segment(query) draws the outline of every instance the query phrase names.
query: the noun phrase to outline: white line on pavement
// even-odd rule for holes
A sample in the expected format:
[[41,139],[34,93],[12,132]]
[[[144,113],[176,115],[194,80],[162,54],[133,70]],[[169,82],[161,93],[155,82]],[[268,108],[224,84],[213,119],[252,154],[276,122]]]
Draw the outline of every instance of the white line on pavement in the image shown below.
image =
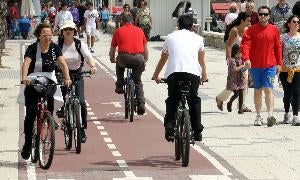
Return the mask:
[[102,123],[99,121],[93,121],[95,125],[100,125]]
[[100,131],[100,134],[103,136],[107,136],[109,134],[105,131]]
[[87,108],[87,111],[92,111],[92,108],[88,107],[90,108]]
[[127,167],[128,167],[128,166],[125,160],[116,160],[119,166],[120,167],[124,167],[122,168]]
[[102,126],[97,126],[98,131],[99,130],[103,130],[105,128]]
[[231,178],[230,178],[225,175],[190,175],[189,177],[193,180],[231,180]]
[[111,150],[115,150],[116,148],[115,144],[107,144],[108,148]]
[[105,137],[104,140],[106,143],[111,143],[112,141],[112,139],[108,137]]
[[[92,115],[91,120],[94,120],[99,119],[97,117],[93,116]],[[100,121],[99,123],[101,124]]]
[[120,152],[118,151],[111,151],[113,156],[114,156],[118,157],[121,156]]
[[95,115],[94,112],[87,112],[89,116],[94,116]]

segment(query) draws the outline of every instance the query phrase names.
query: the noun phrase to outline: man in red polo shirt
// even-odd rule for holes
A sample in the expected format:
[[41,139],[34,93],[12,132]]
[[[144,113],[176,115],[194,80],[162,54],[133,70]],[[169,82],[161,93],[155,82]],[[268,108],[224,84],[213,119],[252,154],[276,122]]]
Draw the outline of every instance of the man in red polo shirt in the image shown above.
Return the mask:
[[[145,101],[142,80],[141,82],[141,77],[142,73],[145,69],[145,63],[148,59],[147,41],[142,29],[139,28],[132,25],[133,20],[131,15],[123,14],[121,17],[121,21],[123,24],[123,26],[117,29],[113,35],[111,46],[109,54],[111,63],[116,63],[116,73],[117,77],[116,86],[115,92],[119,94],[125,93],[123,88],[124,84],[124,72],[126,67],[129,67],[133,69],[133,79],[135,84],[137,101],[138,104],[137,109],[137,114],[142,116],[145,112]],[[118,55],[116,59],[115,58],[116,47],[118,47]]]

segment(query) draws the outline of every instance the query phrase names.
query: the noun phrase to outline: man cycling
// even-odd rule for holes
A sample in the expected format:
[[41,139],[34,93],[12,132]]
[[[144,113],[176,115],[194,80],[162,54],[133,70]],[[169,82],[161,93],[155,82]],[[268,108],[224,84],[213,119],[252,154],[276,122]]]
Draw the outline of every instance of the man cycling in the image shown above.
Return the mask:
[[167,78],[168,90],[168,97],[166,100],[166,114],[164,119],[165,137],[167,141],[172,141],[174,138],[174,123],[177,105],[180,98],[178,83],[180,81],[191,81],[191,86],[188,99],[191,123],[194,134],[195,141],[202,141],[202,134],[203,126],[201,123],[201,100],[198,96],[198,92],[199,84],[207,80],[206,67],[204,59],[204,45],[202,37],[192,32],[193,22],[193,18],[187,15],[183,15],[179,17],[178,22],[179,30],[175,31],[167,36],[166,40],[163,46],[161,57],[157,65],[154,73],[152,79],[159,83],[161,80],[159,74],[167,61],[168,61],[165,74]]
[[[123,24],[123,26],[117,29],[114,34],[112,39],[111,46],[109,54],[110,56],[110,60],[112,63],[116,63],[116,71],[117,79],[115,92],[119,94],[125,93],[123,87],[125,82],[124,81],[124,72],[126,67],[133,67],[133,78],[135,85],[137,101],[138,104],[137,109],[137,114],[142,116],[145,112],[145,101],[142,80],[141,82],[141,77],[142,73],[145,69],[145,63],[148,59],[147,41],[143,32],[141,29],[132,25],[133,20],[131,14],[123,14],[121,17],[121,21]],[[117,45],[118,47],[118,51],[117,62],[115,59],[115,54]]]

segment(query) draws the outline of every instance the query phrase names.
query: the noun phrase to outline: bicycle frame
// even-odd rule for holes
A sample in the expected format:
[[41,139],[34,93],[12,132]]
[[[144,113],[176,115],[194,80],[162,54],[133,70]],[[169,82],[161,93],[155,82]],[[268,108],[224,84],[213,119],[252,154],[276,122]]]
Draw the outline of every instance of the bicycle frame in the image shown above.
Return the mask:
[[133,121],[134,112],[136,112],[136,107],[137,103],[136,100],[135,85],[132,76],[132,70],[131,68],[127,68],[127,75],[125,79],[125,86],[124,90],[125,90],[124,96],[125,102],[125,120],[130,114],[130,122],[134,122]]

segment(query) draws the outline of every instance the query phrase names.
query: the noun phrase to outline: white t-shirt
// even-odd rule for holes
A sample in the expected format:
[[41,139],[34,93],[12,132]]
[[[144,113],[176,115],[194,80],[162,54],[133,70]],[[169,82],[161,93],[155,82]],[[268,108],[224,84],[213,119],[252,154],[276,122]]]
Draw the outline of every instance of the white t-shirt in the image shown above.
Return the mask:
[[165,77],[167,77],[171,74],[175,72],[185,72],[199,76],[201,75],[202,70],[198,60],[198,55],[199,51],[203,51],[204,49],[204,45],[203,38],[193,32],[184,29],[182,30],[178,30],[168,35],[163,46],[163,52],[165,52],[169,54],[165,73]]
[[236,13],[228,13],[225,18],[226,25],[230,24],[230,23],[238,17],[238,14]]
[[96,27],[96,18],[100,17],[99,16],[98,12],[94,9],[92,11],[90,10],[86,10],[84,14],[84,17],[87,19],[86,26],[92,27]]
[[[77,50],[75,46],[75,42],[72,43],[72,44],[68,46],[64,44],[62,50],[63,57],[64,57],[69,69],[72,70],[76,70],[80,67],[81,63],[81,57]],[[85,61],[92,59],[92,56],[87,46],[87,44],[82,41],[81,42],[81,50],[80,48],[81,53],[83,56]],[[58,45],[58,42],[57,43]]]
[[60,11],[55,17],[55,29],[57,26],[57,24],[59,28],[61,28],[65,21],[73,21],[73,17],[70,11]]

